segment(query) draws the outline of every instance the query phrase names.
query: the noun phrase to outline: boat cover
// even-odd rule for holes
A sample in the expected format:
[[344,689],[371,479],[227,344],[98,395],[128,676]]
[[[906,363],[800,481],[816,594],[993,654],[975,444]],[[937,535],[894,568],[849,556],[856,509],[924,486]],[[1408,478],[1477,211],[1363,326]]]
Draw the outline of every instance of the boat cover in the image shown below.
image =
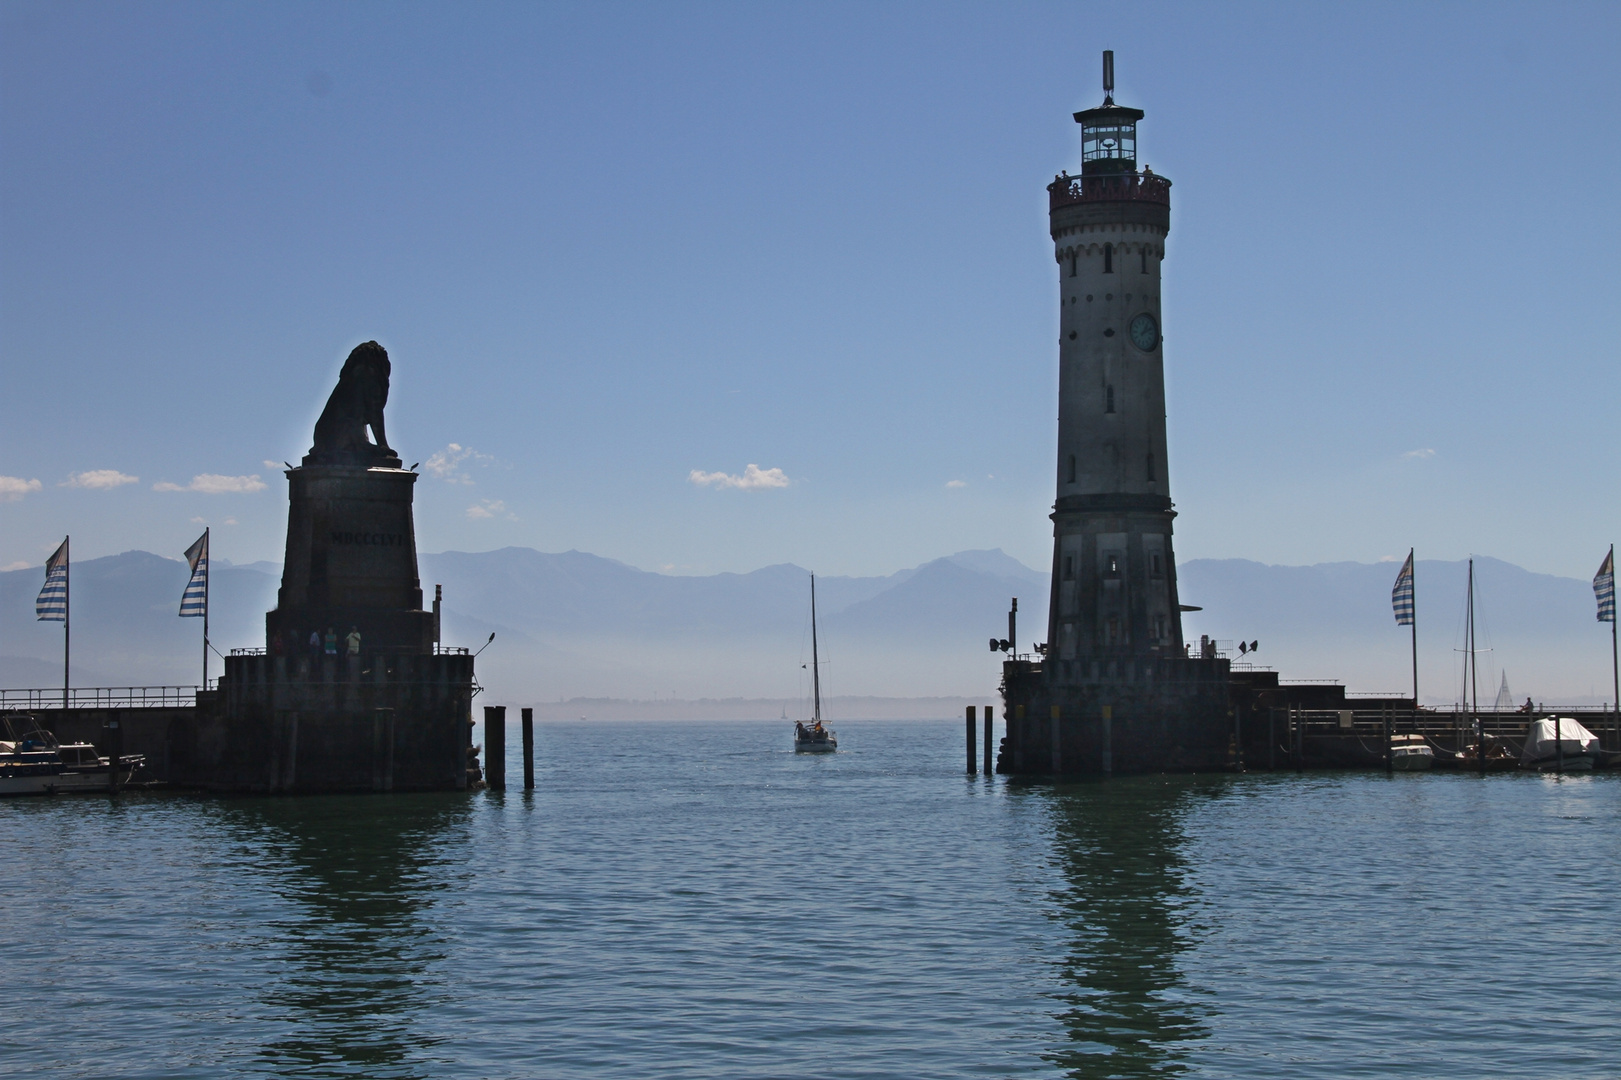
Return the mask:
[[[1524,762],[1541,761],[1555,758],[1561,748],[1555,746],[1555,718],[1545,718],[1534,721],[1529,730],[1522,756]],[[1599,740],[1574,718],[1558,718],[1558,736],[1565,756],[1576,756],[1598,752]]]

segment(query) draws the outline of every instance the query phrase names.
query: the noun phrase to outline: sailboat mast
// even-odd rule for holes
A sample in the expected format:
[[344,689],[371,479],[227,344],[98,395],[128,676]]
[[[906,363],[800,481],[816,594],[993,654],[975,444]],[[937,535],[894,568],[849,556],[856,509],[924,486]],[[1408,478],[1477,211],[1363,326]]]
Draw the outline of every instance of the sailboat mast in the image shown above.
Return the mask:
[[1478,664],[1476,653],[1476,644],[1474,610],[1473,562],[1470,557],[1468,575],[1468,631],[1469,649],[1468,660],[1470,675],[1470,710],[1473,721],[1478,727],[1477,736],[1477,756],[1481,774],[1486,773],[1484,727],[1480,723],[1478,712],[1478,688],[1477,684]]
[[813,644],[813,666],[814,721],[820,724],[819,662],[817,642],[814,579],[814,574],[811,574],[811,583],[812,624]]

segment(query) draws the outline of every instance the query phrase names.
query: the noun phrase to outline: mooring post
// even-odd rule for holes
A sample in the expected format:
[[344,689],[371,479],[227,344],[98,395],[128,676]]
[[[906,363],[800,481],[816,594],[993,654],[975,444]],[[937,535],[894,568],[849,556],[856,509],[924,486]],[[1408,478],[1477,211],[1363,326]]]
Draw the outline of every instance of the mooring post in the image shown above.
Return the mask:
[[1103,773],[1107,775],[1112,774],[1112,705],[1101,705],[1101,768]]
[[524,790],[534,790],[533,718],[533,708],[526,707],[521,710],[523,766]]
[[1275,758],[1276,744],[1276,706],[1268,706],[1268,770],[1275,771],[1276,766]]
[[983,726],[984,761],[983,773],[986,777],[994,776],[993,736],[993,707],[987,705],[984,709]]
[[1234,757],[1235,771],[1240,773],[1244,772],[1242,717],[1244,704],[1240,703],[1234,707]]
[[484,710],[485,728],[485,776],[487,789],[505,791],[504,767],[505,706],[486,706]]
[[976,707],[970,704],[966,709],[966,773],[971,776],[976,774]]
[[116,794],[119,789],[119,771],[122,754],[123,737],[120,712],[115,709],[107,723],[107,736],[109,763],[109,794]]
[[1062,772],[1061,744],[1061,707],[1055,705],[1050,707],[1051,744],[1050,749],[1050,768],[1055,775]]
[[1383,709],[1383,716],[1384,762],[1387,774],[1393,773],[1393,759],[1391,742],[1392,736],[1392,717],[1390,704],[1386,702]]

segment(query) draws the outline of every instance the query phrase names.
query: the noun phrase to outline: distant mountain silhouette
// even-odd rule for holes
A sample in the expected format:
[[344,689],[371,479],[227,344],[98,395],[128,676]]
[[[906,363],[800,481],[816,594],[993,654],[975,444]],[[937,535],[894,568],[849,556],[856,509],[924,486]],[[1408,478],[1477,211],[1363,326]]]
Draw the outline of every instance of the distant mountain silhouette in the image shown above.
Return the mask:
[[[508,548],[490,552],[426,554],[419,559],[425,596],[444,585],[446,643],[477,648],[493,630],[498,636],[479,660],[479,676],[495,701],[744,697],[788,702],[809,693],[809,572],[791,564],[699,577],[657,574],[587,553]],[[1047,575],[995,550],[963,552],[883,577],[817,577],[824,694],[899,697],[963,696],[978,700],[995,691],[1001,668],[985,641],[1005,633],[1008,599],[1020,597],[1020,649],[1046,638]],[[1410,683],[1409,638],[1392,618],[1388,596],[1398,565],[1339,563],[1287,568],[1244,560],[1193,560],[1178,567],[1182,600],[1205,608],[1184,618],[1185,635],[1261,641],[1255,661],[1279,669],[1284,678],[1337,679],[1356,691],[1405,691]],[[1532,573],[1495,559],[1476,559],[1481,661],[1480,696],[1492,700],[1505,670],[1517,700],[1574,701],[1609,698],[1609,634],[1595,621],[1589,582]],[[182,562],[138,551],[73,564],[75,685],[195,684],[201,669],[199,620],[176,617],[188,570]],[[1422,696],[1446,703],[1458,694],[1464,563],[1421,561],[1416,567]],[[39,567],[0,573],[0,683],[54,686],[60,679],[61,624],[35,622],[33,606],[44,572]],[[211,633],[219,650],[263,644],[263,613],[275,604],[279,567],[261,562],[248,567],[215,565]]]

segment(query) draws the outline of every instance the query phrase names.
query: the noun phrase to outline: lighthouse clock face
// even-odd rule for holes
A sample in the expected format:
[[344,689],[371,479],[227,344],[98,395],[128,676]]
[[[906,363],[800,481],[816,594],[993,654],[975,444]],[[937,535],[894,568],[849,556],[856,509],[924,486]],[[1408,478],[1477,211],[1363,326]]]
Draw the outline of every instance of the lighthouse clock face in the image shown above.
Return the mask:
[[1159,329],[1156,321],[1152,315],[1145,312],[1137,315],[1130,323],[1129,331],[1132,342],[1140,349],[1146,352],[1151,351],[1157,346],[1159,339]]

